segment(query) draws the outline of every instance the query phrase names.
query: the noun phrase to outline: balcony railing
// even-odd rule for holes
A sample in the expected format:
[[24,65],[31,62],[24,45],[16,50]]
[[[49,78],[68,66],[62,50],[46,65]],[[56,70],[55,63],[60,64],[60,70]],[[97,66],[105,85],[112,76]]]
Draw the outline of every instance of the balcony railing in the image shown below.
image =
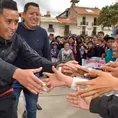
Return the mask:
[[92,26],[97,26],[98,24],[96,22],[92,22]]
[[88,22],[80,22],[80,25],[88,25]]
[[86,31],[81,31],[80,34],[83,35],[88,35],[88,32]]
[[54,28],[48,28],[48,32],[54,32]]
[[71,33],[71,31],[64,31],[64,36],[69,36]]

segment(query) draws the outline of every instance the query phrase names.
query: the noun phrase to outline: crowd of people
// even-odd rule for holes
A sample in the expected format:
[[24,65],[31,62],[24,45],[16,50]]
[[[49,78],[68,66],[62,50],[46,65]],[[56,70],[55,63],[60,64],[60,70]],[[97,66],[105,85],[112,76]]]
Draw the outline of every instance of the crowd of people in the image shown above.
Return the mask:
[[64,63],[70,60],[74,60],[73,59],[79,62],[80,66],[82,63],[82,59],[90,59],[92,57],[96,57],[105,58],[106,63],[108,63],[110,61],[115,61],[115,58],[113,58],[112,53],[112,44],[114,41],[114,37],[107,35],[103,34],[105,33],[101,31],[97,33],[99,34],[95,36],[78,36],[75,34],[70,35],[68,38],[66,38],[59,36],[54,37],[54,34],[50,34],[49,36],[49,40],[51,48],[51,54],[52,60],[53,62]]
[[[23,89],[25,100],[26,118],[36,118],[37,104],[38,100],[38,96],[45,91],[45,86],[49,87],[48,91],[51,91],[54,87],[63,86],[67,86],[75,89],[76,92],[67,96],[67,100],[75,107],[78,107],[83,109],[90,110],[90,112],[97,113],[104,118],[118,118],[118,113],[117,111],[118,107],[117,103],[118,99],[117,94],[115,94],[118,90],[118,71],[117,73],[118,66],[118,62],[112,62],[117,61],[118,55],[118,31],[114,29],[114,37],[108,35],[104,35],[104,32],[98,32],[98,36],[78,36],[73,34],[66,38],[59,36],[54,37],[54,34],[50,34],[48,38],[46,30],[42,28],[38,25],[40,13],[40,9],[38,4],[33,2],[29,2],[25,4],[22,18],[23,18],[22,22],[18,23],[19,17],[19,13],[17,7],[17,3],[13,0],[4,0],[0,2],[0,67],[0,118],[17,118],[17,109],[20,93]],[[100,68],[104,71],[86,68],[81,66],[82,62],[82,59],[89,59],[92,57],[96,57],[105,58],[106,64]],[[113,91],[112,95],[107,96],[103,94],[111,91]],[[40,78],[42,74],[48,76],[42,80]],[[87,88],[80,90],[80,85],[88,87]],[[83,81],[87,78],[92,80]]]

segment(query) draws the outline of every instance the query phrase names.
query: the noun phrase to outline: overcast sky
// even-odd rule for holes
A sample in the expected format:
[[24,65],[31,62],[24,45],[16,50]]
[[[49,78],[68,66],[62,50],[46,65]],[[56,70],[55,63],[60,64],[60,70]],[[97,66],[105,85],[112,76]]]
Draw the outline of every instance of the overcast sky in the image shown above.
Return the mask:
[[[32,1],[38,3],[40,7],[41,13],[41,14],[45,14],[47,12],[45,11],[50,11],[53,16],[56,16],[63,12],[65,9],[70,7],[71,5],[70,1],[72,0],[14,0],[17,1],[19,10],[21,12],[23,9],[25,3]],[[88,7],[97,7],[101,9],[103,7],[107,5],[110,5],[116,2],[118,2],[118,0],[80,0],[80,1],[77,5],[77,6]]]

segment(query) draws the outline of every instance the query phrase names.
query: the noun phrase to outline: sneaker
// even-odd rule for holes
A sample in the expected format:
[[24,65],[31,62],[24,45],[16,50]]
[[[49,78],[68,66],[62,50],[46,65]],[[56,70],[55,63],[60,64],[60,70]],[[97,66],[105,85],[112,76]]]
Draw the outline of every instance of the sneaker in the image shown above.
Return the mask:
[[42,108],[38,103],[37,106],[37,110],[42,110]]
[[22,115],[22,118],[27,118],[27,112],[25,110]]

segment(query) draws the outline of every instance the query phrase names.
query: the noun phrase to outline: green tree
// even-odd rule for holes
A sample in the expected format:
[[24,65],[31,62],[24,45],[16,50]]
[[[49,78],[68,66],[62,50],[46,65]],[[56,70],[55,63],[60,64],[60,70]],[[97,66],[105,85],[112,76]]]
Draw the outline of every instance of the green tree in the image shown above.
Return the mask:
[[103,26],[104,27],[108,26],[106,27],[114,26],[118,21],[118,3],[115,3],[115,4],[108,6],[103,7],[98,18],[98,24]]

